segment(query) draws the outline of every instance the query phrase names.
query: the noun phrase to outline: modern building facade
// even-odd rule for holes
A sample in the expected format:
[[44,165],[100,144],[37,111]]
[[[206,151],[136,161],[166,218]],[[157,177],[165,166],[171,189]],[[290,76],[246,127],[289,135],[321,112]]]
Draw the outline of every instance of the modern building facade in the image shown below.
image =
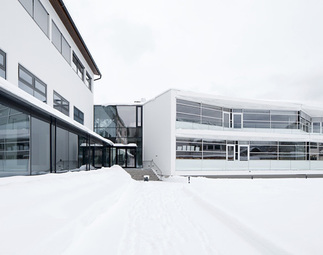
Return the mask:
[[226,175],[255,173],[260,174],[269,174],[323,172],[323,109],[290,103],[267,102],[252,100],[239,100],[174,90],[169,90],[144,104],[144,160],[154,160],[165,175]]
[[94,131],[103,137],[111,140],[114,144],[114,149],[112,149],[111,154],[110,165],[117,164],[123,167],[130,168],[142,167],[142,148],[143,144],[142,133],[143,135],[142,118],[143,110],[141,104],[137,104],[133,105],[94,105]]
[[101,77],[101,73],[83,40],[62,0],[3,0],[0,9],[1,31],[0,50],[0,176],[15,175],[24,175],[63,171],[78,168],[83,165],[100,167],[105,164],[106,153],[113,144],[110,140],[105,139],[93,132],[93,81]]

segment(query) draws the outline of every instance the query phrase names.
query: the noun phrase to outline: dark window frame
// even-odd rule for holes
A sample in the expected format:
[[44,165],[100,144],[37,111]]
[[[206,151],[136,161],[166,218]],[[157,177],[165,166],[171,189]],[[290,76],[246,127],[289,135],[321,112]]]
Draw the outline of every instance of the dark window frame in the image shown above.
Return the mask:
[[[33,92],[32,96],[36,97],[38,99],[35,95],[35,91],[36,92],[44,96],[46,99],[46,100],[42,102],[47,103],[47,84],[45,83],[40,79],[24,67],[20,64],[18,64],[18,81],[22,83],[27,86],[33,90]],[[32,84],[31,84],[20,76],[20,70],[21,70],[30,76],[31,76],[32,80]],[[42,85],[43,85],[45,89],[45,93],[40,90],[36,87],[36,81]],[[28,93],[28,92],[24,90],[24,91]],[[19,84],[18,85],[20,88]],[[22,87],[21,89],[23,90]]]
[[88,72],[86,70],[85,83],[87,87],[88,87],[91,92],[92,90],[92,78]]
[[[82,81],[84,81],[84,73],[85,69],[83,64],[81,62],[73,50],[73,61],[72,59],[73,64],[71,65],[73,65],[73,69]],[[80,75],[81,73],[82,77]]]
[[74,105],[74,120],[83,125],[84,125],[84,113],[76,107]]
[[4,60],[3,66],[1,63],[0,66],[0,70],[1,68],[4,72],[4,77],[2,78],[6,79],[6,68],[7,70],[6,65],[7,67],[6,60],[6,53],[0,49],[0,55],[2,55]]
[[[53,97],[53,108],[59,111],[68,116],[69,116],[69,101],[67,100],[58,93],[55,91],[54,90]],[[55,96],[59,98],[59,99],[55,99]],[[61,103],[56,102],[59,100],[60,102]]]

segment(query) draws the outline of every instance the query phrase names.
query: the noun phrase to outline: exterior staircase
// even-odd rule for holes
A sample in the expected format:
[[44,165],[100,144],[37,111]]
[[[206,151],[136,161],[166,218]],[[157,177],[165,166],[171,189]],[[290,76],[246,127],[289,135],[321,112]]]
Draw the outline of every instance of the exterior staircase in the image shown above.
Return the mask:
[[153,161],[144,161],[143,163],[143,167],[141,168],[124,168],[124,169],[132,178],[133,179],[139,181],[144,181],[144,176],[149,176],[149,181],[161,181],[163,177],[162,173],[161,171]]

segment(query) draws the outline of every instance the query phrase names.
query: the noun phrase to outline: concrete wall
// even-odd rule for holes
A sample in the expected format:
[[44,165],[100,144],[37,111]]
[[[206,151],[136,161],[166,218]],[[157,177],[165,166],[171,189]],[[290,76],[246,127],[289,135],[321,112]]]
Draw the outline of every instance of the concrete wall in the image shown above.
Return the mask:
[[[54,10],[48,0],[41,0],[41,2],[49,14],[49,37],[47,37],[37,24],[20,3],[18,0],[2,0],[0,11],[0,49],[7,53],[7,80],[15,86],[18,86],[18,65],[19,63],[40,79],[47,84],[47,104],[53,107],[53,89],[70,102],[69,117],[74,120],[74,105],[84,113],[84,125],[92,130],[93,128],[93,94],[86,86],[84,82],[79,78],[70,65],[51,42],[51,25],[53,20],[71,46],[71,52],[75,52],[84,66],[86,71],[94,78],[93,73],[86,62]],[[72,53],[71,55],[71,63],[72,61]]]
[[176,104],[174,95],[175,91],[169,90],[152,100],[146,103],[143,108],[144,121],[143,130],[144,160],[153,160],[165,175],[170,175],[174,174],[175,168],[176,153],[175,148],[176,139],[175,138]]

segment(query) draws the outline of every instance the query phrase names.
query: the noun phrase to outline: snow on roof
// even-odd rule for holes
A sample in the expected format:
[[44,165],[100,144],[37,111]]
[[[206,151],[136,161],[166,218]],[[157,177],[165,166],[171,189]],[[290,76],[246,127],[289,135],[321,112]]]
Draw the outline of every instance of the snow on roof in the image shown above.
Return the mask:
[[105,138],[94,132],[88,128],[72,119],[64,114],[44,103],[38,99],[27,93],[21,89],[4,79],[0,78],[0,91],[1,91],[25,103],[34,107],[39,110],[64,122],[98,139],[113,146],[114,144],[113,142]]

